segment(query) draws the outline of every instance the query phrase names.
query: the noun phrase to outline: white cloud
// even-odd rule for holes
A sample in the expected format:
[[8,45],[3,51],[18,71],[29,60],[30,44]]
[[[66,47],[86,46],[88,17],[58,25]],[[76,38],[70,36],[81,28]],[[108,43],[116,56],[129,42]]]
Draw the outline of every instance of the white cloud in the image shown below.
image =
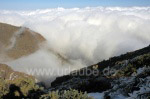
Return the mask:
[[[125,8],[119,7],[87,7],[85,8],[79,8],[65,9],[63,8],[49,9],[30,11],[0,11],[0,22],[3,22],[18,26],[22,25],[28,27],[33,30],[38,32],[44,36],[48,41],[48,48],[63,56],[67,59],[75,62],[74,67],[77,63],[82,64],[90,65],[98,62],[104,59],[108,59],[110,57],[115,55],[119,55],[123,53],[141,48],[150,44],[150,7],[123,7]],[[38,57],[35,58],[31,64],[41,63],[37,65],[49,66],[51,64],[56,65],[60,68],[61,64],[57,65],[57,59],[50,55],[51,56],[44,56],[52,61],[41,61],[37,61],[41,54],[38,54]],[[26,57],[26,60],[31,59],[28,57]],[[25,66],[22,63],[21,65]],[[46,54],[42,54],[43,56]],[[20,62],[23,63],[25,62]]]

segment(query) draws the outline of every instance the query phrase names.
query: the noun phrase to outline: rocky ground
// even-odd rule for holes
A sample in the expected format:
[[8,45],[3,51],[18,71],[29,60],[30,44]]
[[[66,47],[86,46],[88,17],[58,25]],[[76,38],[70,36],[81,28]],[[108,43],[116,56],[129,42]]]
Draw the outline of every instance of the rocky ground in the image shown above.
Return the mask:
[[[99,63],[80,70],[74,72],[69,75],[64,75],[66,76],[58,77],[53,83],[52,81],[52,86],[49,91],[54,90],[66,90],[71,88],[74,89],[82,91],[93,92],[97,92],[104,93],[104,98],[110,99],[109,98],[115,99],[119,97],[126,98],[145,99],[150,98],[150,46],[149,46],[142,49],[132,52],[130,52],[120,56],[111,58],[109,60],[105,60]],[[98,70],[98,74],[94,76],[95,71],[96,70]],[[87,75],[87,71],[88,72],[94,72],[90,75]]]

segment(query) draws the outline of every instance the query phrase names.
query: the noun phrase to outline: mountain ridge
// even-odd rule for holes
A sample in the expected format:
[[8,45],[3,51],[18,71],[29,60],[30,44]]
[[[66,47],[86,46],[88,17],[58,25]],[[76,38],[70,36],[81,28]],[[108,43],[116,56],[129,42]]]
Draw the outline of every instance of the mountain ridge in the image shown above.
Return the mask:
[[[49,89],[50,91],[57,90],[64,90],[75,89],[80,91],[85,92],[85,91],[89,93],[92,92],[98,92],[103,93],[104,97],[104,99],[115,99],[120,96],[121,97],[125,98],[129,97],[136,98],[145,97],[141,99],[147,99],[147,97],[150,97],[150,88],[148,87],[150,83],[150,45],[142,49],[136,50],[138,51],[129,52],[125,54],[118,56],[113,57],[108,60],[105,60],[96,64],[86,67],[88,68],[83,68],[79,70],[73,72],[68,75],[60,76],[62,77],[57,77],[56,80],[51,83],[51,87]],[[98,70],[98,75],[92,74],[96,71],[94,70]],[[89,75],[86,74],[89,73],[93,73]]]
[[[118,61],[122,61],[128,59],[132,59],[133,57],[137,57],[137,56],[145,54],[150,52],[150,45],[146,47],[132,52],[128,52],[125,54],[121,54],[123,55],[113,57],[107,60],[104,60],[96,64],[83,68],[80,69],[80,70],[77,70],[77,72],[80,71],[81,70],[81,73],[82,71],[83,70],[88,68],[92,69],[94,67],[92,66],[97,66],[98,65],[97,69],[102,70],[107,67],[110,66],[116,65],[114,64]],[[58,76],[55,81],[53,82],[52,81],[52,86],[53,84],[54,83],[55,83],[56,80],[57,83],[57,80],[61,79],[62,79],[62,80],[59,81],[61,82],[62,81],[63,83],[63,80],[60,76],[60,79]],[[66,77],[66,78],[70,78],[71,77],[67,77],[68,75],[63,75],[65,76],[63,77],[67,76]]]
[[46,40],[45,39],[41,34],[40,36],[40,34],[30,30],[29,28],[23,27],[18,27],[3,23],[0,23],[0,31],[1,29],[0,34],[0,55],[3,57],[0,57],[1,59],[5,57],[4,56],[7,58],[3,60],[6,60],[10,58],[11,59],[17,59],[23,56],[29,55],[30,54],[36,51],[37,50],[38,50],[40,43],[41,43]]

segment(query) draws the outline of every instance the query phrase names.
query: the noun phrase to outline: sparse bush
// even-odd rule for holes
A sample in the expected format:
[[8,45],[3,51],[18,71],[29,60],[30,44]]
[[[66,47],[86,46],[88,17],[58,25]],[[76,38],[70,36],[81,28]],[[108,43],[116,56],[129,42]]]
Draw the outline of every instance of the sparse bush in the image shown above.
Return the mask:
[[2,98],[2,96],[7,94],[9,90],[8,91],[8,86],[5,82],[4,79],[0,78],[0,98]]
[[78,92],[80,91],[73,89],[69,89],[71,90],[66,90],[58,92],[59,91],[53,91],[46,95],[42,95],[40,99],[93,99],[93,98],[88,96],[86,92],[85,93],[83,92]]
[[27,96],[29,92],[29,91],[33,90],[37,90],[38,88],[39,87],[35,85],[35,83],[34,79],[27,77],[20,77],[12,81],[7,82],[10,84],[13,84],[19,87],[24,96]]
[[119,72],[115,75],[120,77],[123,76],[129,76],[133,73],[137,71],[136,69],[137,68],[132,65],[132,64],[128,64],[124,69],[120,70],[119,71]]

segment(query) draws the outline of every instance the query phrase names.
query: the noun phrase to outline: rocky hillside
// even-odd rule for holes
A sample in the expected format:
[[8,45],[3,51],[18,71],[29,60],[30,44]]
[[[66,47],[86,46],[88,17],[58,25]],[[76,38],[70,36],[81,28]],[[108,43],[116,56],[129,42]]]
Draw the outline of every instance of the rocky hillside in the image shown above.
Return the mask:
[[43,88],[41,84],[37,84],[34,77],[26,74],[24,73],[18,72],[13,70],[8,66],[4,64],[0,64],[0,99],[77,99],[75,98],[82,99],[91,99],[93,98],[89,97],[88,96],[86,93],[77,91],[78,90],[70,90],[58,92],[52,92],[46,91],[48,90]]
[[147,99],[148,96],[150,99],[150,46],[141,49],[133,52],[129,52],[123,55],[115,57],[110,58],[109,60],[105,60],[96,64],[73,72],[69,74],[71,75],[67,75],[60,77],[56,78],[56,79],[51,85],[50,91],[55,90],[63,90],[74,89],[82,91],[91,92],[99,92],[104,94],[103,98],[110,99],[119,99],[124,99],[129,97],[137,99],[137,98],[142,99]]
[[27,96],[30,92],[32,90],[36,90],[40,88],[36,86],[35,83],[35,78],[33,76],[27,75],[27,74],[15,71],[8,66],[4,64],[0,64],[0,98],[9,99],[13,98],[14,96],[19,97],[17,96],[23,97]]
[[8,61],[8,59],[16,59],[21,57],[25,55],[28,55],[34,52],[38,49],[40,43],[44,41],[45,39],[39,34],[30,30],[30,29],[23,27],[18,27],[2,23],[0,23],[0,61]]
[[46,88],[42,87],[42,83],[36,84],[34,77],[31,76],[26,74],[14,71],[8,66],[3,64],[0,64],[0,98],[9,99],[14,99],[18,98],[19,99],[23,98],[34,99],[94,99],[85,92],[91,93],[96,92],[102,93],[101,94],[103,98],[101,99],[127,99],[125,98],[132,99],[150,99],[150,46],[149,46],[142,49],[132,52],[116,57],[110,58],[109,60],[105,60],[97,64],[72,72],[68,75],[63,76],[58,78],[53,82],[52,83],[50,88]]
[[12,68],[4,64],[0,64],[0,75],[1,79],[3,79],[9,81],[13,81],[19,78],[25,77],[34,79],[34,77],[28,75],[20,72],[15,71],[12,69],[10,69]]

